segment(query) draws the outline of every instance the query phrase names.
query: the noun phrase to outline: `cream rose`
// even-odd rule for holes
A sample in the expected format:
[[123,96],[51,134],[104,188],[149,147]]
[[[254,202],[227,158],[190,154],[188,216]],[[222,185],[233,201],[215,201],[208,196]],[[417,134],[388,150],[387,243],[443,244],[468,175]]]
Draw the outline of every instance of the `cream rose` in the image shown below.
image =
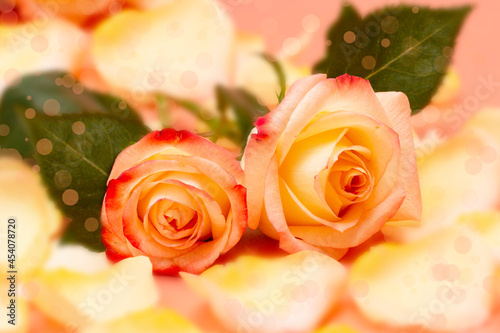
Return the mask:
[[419,220],[421,212],[421,201],[417,173],[416,158],[410,123],[410,105],[404,93],[392,92],[375,93],[367,80],[347,75],[328,80],[325,75],[319,74],[296,81],[280,105],[270,113],[256,122],[256,133],[252,134],[245,152],[245,182],[248,192],[249,227],[254,228],[259,227],[265,234],[280,241],[280,248],[290,252],[311,249],[327,253],[335,257],[341,256],[347,248],[359,245],[376,233],[387,223],[403,223]]
[[180,271],[198,273],[204,270],[216,260],[220,254],[226,252],[238,242],[247,225],[246,190],[241,184],[244,175],[239,164],[230,152],[203,138],[186,131],[166,130],[152,132],[135,144],[122,151],[116,160],[110,175],[101,218],[103,229],[102,237],[107,249],[108,258],[118,260],[128,257],[142,255],[149,257],[156,272],[174,274]]

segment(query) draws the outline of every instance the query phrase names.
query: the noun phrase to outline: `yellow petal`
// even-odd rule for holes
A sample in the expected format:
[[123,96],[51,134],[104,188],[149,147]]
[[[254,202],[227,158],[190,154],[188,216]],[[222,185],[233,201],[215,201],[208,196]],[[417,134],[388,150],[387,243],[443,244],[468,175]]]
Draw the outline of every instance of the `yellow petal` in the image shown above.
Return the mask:
[[330,308],[340,300],[347,272],[341,264],[327,256],[311,251],[303,251],[281,258],[262,258],[246,256],[224,266],[218,265],[207,270],[199,276],[184,273],[180,274],[192,288],[206,298],[210,304],[213,312],[226,327],[231,330],[250,332],[300,332],[309,331],[314,328]]
[[195,98],[202,100],[212,96],[216,84],[226,84],[228,73],[230,49],[233,38],[233,28],[227,15],[211,0],[185,0],[181,1],[170,1],[160,7],[144,11],[127,10],[104,21],[94,32],[94,46],[92,50],[92,56],[99,73],[110,85],[126,92],[137,102],[146,95],[160,92],[182,98]]
[[42,24],[38,23],[29,22],[13,26],[8,26],[0,25],[0,66],[0,92],[6,87],[10,85],[17,85],[20,81],[20,77],[25,74],[53,70],[71,72],[81,53],[80,45],[85,41],[85,33],[76,26],[66,21],[58,19],[52,19]]
[[460,78],[457,71],[451,66],[446,73],[441,84],[438,89],[435,95],[432,97],[431,104],[438,105],[445,105],[453,101],[453,100],[458,94],[461,85]]
[[[500,124],[500,108],[485,108],[472,115],[470,119],[468,119],[466,125],[465,123],[466,128],[473,128],[480,129],[486,132],[493,137],[496,142],[500,144],[500,132],[498,131],[498,127]],[[489,149],[485,151],[478,151],[480,157],[488,159],[499,158],[500,153],[497,150],[496,154]]]
[[134,333],[138,332],[157,333],[169,332],[170,333],[202,333],[195,325],[172,310],[155,308],[150,308],[112,321],[107,323],[93,325],[83,330],[82,333]]
[[[28,332],[29,320],[29,314],[27,304],[25,300],[19,296],[19,281],[17,281],[17,293],[15,299],[15,316],[8,307],[11,306],[11,300],[12,298],[8,297],[8,292],[9,286],[2,281],[0,288],[1,295],[0,298],[0,305],[4,313],[0,322],[0,332],[5,333],[21,333]],[[14,325],[8,322],[13,320]]]
[[88,273],[96,273],[111,267],[112,264],[108,261],[105,252],[97,253],[91,251],[82,246],[64,244],[66,245],[57,244],[53,249],[51,255],[45,264],[43,269],[47,270],[64,269],[75,272]]
[[500,263],[500,211],[484,211],[482,212],[475,212],[462,215],[459,219],[457,223],[465,225],[471,228],[481,236],[489,247],[498,262]]
[[[2,241],[7,251],[7,239],[11,240],[16,252],[16,260],[14,264],[14,269],[22,268],[23,276],[27,277],[36,269],[42,265],[49,255],[54,235],[62,225],[62,218],[54,203],[50,199],[43,185],[39,175],[32,171],[27,165],[16,159],[3,156],[0,159],[0,215],[2,230]],[[7,254],[0,257],[0,268],[5,272],[9,264]],[[8,224],[10,219],[15,219],[16,223]],[[8,232],[7,225],[13,225]]]
[[425,236],[439,229],[454,224],[459,216],[464,213],[473,211],[494,209],[500,197],[500,158],[489,159],[480,157],[481,151],[500,151],[500,141],[496,142],[490,135],[482,129],[473,126],[463,129],[458,135],[443,143],[436,141],[426,141],[424,146],[416,147],[419,152],[418,169],[422,199],[422,218],[421,223],[417,228],[400,225],[387,225],[383,230],[384,234],[390,238],[402,241],[414,240]]
[[152,265],[147,257],[135,257],[126,259],[101,272],[94,274],[87,274],[61,269],[43,272],[32,281],[39,286],[39,292],[33,299],[38,308],[48,316],[63,324],[75,328],[81,328],[91,324],[109,321],[126,316],[134,312],[147,308],[156,303],[158,296],[152,273]]
[[493,257],[480,237],[463,227],[451,227],[416,242],[402,245],[385,244],[374,247],[358,259],[353,265],[349,284],[351,293],[357,305],[365,316],[377,322],[403,327],[410,326],[421,326],[428,329],[440,331],[448,331],[463,330],[480,325],[489,317],[493,300],[492,285],[495,266]]
[[313,332],[316,333],[355,333],[359,332],[346,325],[328,325]]

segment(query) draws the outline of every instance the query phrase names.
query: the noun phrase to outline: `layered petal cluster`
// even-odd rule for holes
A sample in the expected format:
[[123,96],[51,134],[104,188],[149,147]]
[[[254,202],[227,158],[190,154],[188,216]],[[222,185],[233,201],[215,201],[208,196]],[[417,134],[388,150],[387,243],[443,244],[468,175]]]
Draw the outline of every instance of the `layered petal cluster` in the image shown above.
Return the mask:
[[256,133],[252,134],[245,152],[245,182],[248,189],[249,226],[253,228],[259,227],[265,234],[280,241],[280,247],[289,252],[311,249],[324,252],[338,258],[350,247],[359,245],[380,230],[387,223],[403,223],[420,220],[421,204],[415,151],[410,124],[410,108],[406,95],[397,92],[375,93],[367,80],[347,75],[328,80],[325,75],[319,74],[297,81],[279,106],[270,113],[256,122]]
[[153,132],[120,153],[116,160],[110,175],[101,218],[103,229],[102,237],[107,247],[108,259],[119,260],[130,256],[144,255],[149,257],[156,272],[174,274],[180,271],[199,273],[212,264],[221,254],[229,250],[239,241],[247,223],[246,190],[241,184],[243,175],[240,165],[228,151],[203,138],[186,131],[167,130]]

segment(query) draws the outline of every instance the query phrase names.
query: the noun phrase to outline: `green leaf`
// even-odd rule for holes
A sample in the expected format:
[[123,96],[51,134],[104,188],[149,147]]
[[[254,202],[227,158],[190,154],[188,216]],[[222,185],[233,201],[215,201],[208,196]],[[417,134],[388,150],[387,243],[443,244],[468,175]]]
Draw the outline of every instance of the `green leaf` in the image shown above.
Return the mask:
[[[253,128],[257,118],[268,113],[269,109],[265,106],[260,104],[255,96],[242,89],[231,89],[218,86],[217,89],[217,94],[218,108],[221,113],[220,129],[216,132],[229,137],[235,140],[242,145],[246,143],[248,136]],[[236,129],[232,129],[232,125],[228,119],[227,114],[227,110],[230,108],[234,113],[237,127]]]
[[368,79],[375,91],[402,91],[408,96],[414,115],[427,105],[436,91],[446,71],[451,59],[449,50],[454,46],[456,37],[467,15],[471,10],[470,6],[447,9],[434,9],[401,5],[397,7],[389,7],[373,12],[361,20],[353,8],[349,6],[343,9],[340,19],[331,29],[328,36],[331,42],[325,58],[315,65],[315,72],[324,72],[330,77],[336,77],[346,73]]
[[[17,149],[24,158],[34,157],[40,167],[40,172],[52,196],[65,216],[71,219],[62,238],[63,242],[80,243],[93,250],[99,251],[104,249],[100,235],[100,227],[94,231],[95,220],[99,220],[102,202],[105,193],[107,179],[115,159],[119,152],[145,135],[148,131],[134,111],[127,106],[125,102],[109,96],[87,91],[75,95],[73,88],[55,84],[58,78],[64,77],[65,73],[50,73],[39,76],[26,76],[18,86],[10,88],[4,93],[0,111],[0,123],[9,125],[10,134],[0,138],[0,147]],[[49,115],[59,109],[58,115]],[[25,111],[33,109],[30,114]]]
[[354,30],[354,27],[361,26],[362,18],[352,5],[348,5],[343,6],[338,20],[330,28],[327,35],[329,47],[327,48],[325,58],[321,60],[314,66],[313,71],[315,73],[329,73],[331,66],[335,66],[335,61],[345,61],[344,56],[338,57],[338,55],[343,55],[343,48],[345,43],[344,39],[344,35],[346,32]]
[[286,79],[285,74],[281,65],[279,61],[275,60],[271,55],[263,55],[264,59],[268,61],[269,63],[273,68],[277,75],[280,86],[280,90],[279,94],[277,94],[278,99],[278,103],[281,103],[286,93]]

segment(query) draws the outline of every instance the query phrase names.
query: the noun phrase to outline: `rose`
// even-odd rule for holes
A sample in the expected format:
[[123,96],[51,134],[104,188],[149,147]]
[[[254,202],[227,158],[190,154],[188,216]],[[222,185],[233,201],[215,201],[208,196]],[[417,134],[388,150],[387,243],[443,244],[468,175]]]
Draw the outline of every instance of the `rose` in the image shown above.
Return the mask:
[[203,138],[186,131],[176,131],[172,129],[153,132],[120,153],[115,162],[110,175],[101,217],[103,228],[102,237],[107,249],[108,259],[117,260],[132,256],[143,255],[150,257],[155,272],[174,274],[180,271],[195,273],[201,272],[214,262],[220,255],[233,247],[239,240],[247,224],[246,189],[241,185],[243,173],[239,164],[228,151]]
[[259,227],[265,234],[280,241],[280,248],[290,252],[311,249],[327,253],[333,256],[340,256],[349,248],[360,244],[379,231],[387,222],[394,223],[419,220],[421,210],[421,204],[414,146],[410,124],[410,109],[408,100],[403,93],[393,92],[375,93],[367,80],[347,75],[327,80],[325,75],[315,75],[296,81],[280,105],[270,113],[256,121],[256,132],[251,135],[245,153],[245,182],[248,192],[249,227],[254,228]]

